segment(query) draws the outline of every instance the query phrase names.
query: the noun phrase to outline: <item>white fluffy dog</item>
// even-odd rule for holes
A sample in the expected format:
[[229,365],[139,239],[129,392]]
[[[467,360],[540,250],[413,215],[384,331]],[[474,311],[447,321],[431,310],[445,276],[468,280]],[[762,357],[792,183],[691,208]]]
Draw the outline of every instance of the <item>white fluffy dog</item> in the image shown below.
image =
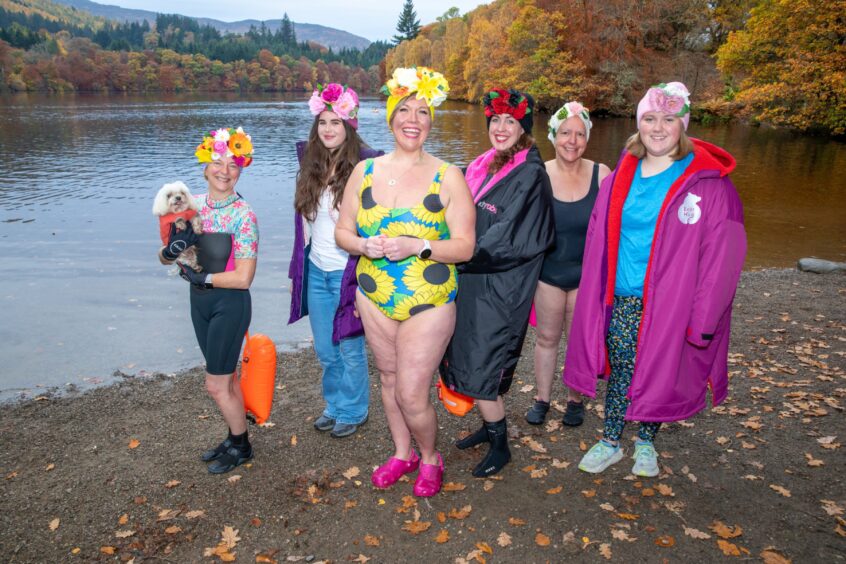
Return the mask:
[[[160,225],[160,233],[163,245],[167,245],[170,233],[171,224],[175,224],[177,230],[181,231],[187,228],[188,221],[190,221],[194,232],[199,236],[202,232],[202,223],[198,213],[198,208],[188,187],[181,181],[164,184],[157,194],[155,198],[152,210],[153,214],[159,217]],[[196,247],[190,247],[181,253],[176,261],[198,272],[202,270],[197,260]]]

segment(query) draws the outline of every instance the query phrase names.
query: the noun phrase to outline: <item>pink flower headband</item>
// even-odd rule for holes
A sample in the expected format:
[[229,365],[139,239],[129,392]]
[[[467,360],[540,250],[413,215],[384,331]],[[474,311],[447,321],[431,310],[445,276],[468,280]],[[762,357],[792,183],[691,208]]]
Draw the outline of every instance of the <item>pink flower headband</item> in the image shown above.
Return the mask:
[[351,88],[343,86],[337,83],[329,83],[325,85],[318,84],[311,97],[308,102],[309,108],[313,116],[317,116],[324,111],[330,111],[335,113],[343,120],[348,122],[353,128],[357,129],[358,125],[358,121],[357,117],[359,108],[359,100],[355,91]]
[[662,83],[651,87],[640,101],[637,108],[637,122],[639,123],[644,113],[649,112],[659,112],[676,116],[682,119],[686,131],[688,126],[690,114],[689,90],[682,82]]

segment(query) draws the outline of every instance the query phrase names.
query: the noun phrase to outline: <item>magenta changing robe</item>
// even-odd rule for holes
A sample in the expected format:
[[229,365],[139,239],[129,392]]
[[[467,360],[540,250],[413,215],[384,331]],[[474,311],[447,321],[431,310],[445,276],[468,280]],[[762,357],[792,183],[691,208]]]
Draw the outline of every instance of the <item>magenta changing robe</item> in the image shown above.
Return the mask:
[[[674,421],[684,419],[706,408],[706,390],[711,387],[713,406],[726,398],[728,388],[727,363],[732,305],[746,252],[746,239],[741,201],[728,175],[734,169],[735,159],[720,147],[694,139],[694,159],[683,174],[672,186],[662,206],[653,240],[644,286],[644,305],[626,420],[638,421]],[[588,228],[581,283],[568,344],[563,380],[567,386],[590,397],[595,397],[597,379],[608,375],[606,338],[612,307],[622,210],[638,161],[632,154],[624,153],[616,170],[603,181]]]

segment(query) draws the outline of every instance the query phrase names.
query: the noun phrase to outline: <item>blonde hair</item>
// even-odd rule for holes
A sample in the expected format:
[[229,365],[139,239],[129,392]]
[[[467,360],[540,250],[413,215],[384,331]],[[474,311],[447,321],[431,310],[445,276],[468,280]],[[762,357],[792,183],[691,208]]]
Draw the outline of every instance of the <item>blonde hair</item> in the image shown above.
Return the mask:
[[[691,139],[687,136],[686,131],[682,128],[678,144],[670,156],[675,161],[683,159],[694,151],[694,145]],[[627,151],[638,159],[642,159],[646,156],[647,152],[646,148],[641,139],[639,132],[635,132],[627,141],[625,147]]]

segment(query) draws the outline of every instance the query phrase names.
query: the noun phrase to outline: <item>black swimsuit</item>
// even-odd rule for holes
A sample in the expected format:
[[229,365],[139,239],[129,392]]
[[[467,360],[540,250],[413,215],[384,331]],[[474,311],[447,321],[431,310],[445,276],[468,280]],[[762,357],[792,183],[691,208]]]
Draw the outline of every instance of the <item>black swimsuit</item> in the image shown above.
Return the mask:
[[555,220],[556,234],[555,246],[546,253],[540,277],[540,281],[567,291],[578,288],[580,282],[585,241],[588,224],[599,189],[598,172],[599,164],[595,162],[588,194],[578,201],[566,202],[554,199],[553,206]]

